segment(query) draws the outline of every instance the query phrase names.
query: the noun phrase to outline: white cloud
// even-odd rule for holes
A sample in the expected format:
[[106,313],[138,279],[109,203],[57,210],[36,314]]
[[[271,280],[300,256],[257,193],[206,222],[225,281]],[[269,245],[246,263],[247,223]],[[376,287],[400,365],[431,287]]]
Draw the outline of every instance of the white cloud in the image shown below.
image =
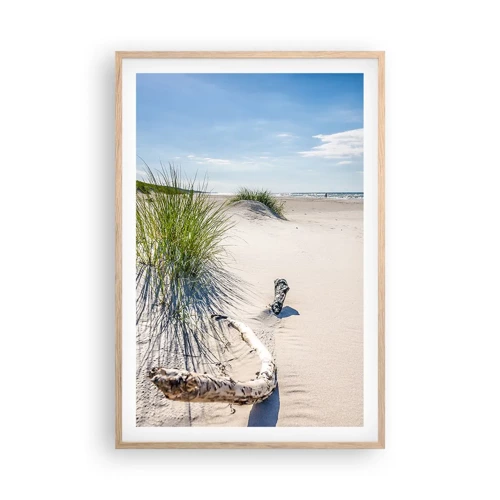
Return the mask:
[[363,129],[357,129],[329,135],[317,135],[313,137],[321,140],[322,144],[314,147],[308,151],[304,151],[297,153],[304,157],[317,157],[339,159],[344,159],[349,162],[352,157],[360,157],[363,153]]
[[292,134],[288,133],[281,133],[276,135],[278,136],[276,137],[285,138],[291,138],[296,137]]
[[208,164],[225,165],[229,165],[230,161],[226,159],[222,159],[206,157],[198,157],[193,155],[189,155],[186,157],[197,162],[197,164]]
[[230,161],[225,159],[209,158],[203,158],[203,162],[209,164],[213,164],[226,165],[230,164]]
[[269,159],[269,157],[267,156],[261,156],[258,158],[263,159]]
[[345,165],[350,164],[353,162],[349,160],[350,161],[341,161],[336,164],[338,165]]

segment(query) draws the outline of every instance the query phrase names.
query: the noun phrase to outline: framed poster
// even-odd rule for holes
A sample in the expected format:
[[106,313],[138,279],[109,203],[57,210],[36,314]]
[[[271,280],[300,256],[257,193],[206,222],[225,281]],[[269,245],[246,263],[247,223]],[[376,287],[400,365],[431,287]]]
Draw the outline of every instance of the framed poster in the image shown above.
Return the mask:
[[116,448],[385,448],[384,399],[384,52],[117,52],[116,61]]

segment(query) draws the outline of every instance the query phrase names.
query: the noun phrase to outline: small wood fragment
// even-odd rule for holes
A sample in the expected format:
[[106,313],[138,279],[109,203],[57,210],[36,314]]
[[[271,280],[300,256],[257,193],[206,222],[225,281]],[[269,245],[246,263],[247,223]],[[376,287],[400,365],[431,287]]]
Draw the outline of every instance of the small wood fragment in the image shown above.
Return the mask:
[[289,285],[285,279],[277,279],[274,281],[275,291],[275,296],[274,301],[271,305],[271,310],[275,315],[279,315],[283,307],[284,302],[287,294],[290,289]]

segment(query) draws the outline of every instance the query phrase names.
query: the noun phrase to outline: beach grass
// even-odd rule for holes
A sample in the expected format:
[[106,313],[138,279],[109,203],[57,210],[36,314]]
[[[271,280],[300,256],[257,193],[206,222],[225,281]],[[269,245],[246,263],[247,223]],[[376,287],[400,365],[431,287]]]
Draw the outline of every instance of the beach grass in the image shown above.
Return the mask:
[[160,185],[149,183],[137,180],[136,183],[136,188],[137,192],[144,194],[148,194],[159,193],[159,192],[169,194],[177,194],[182,193],[187,191],[183,189],[170,186]]
[[277,199],[269,190],[261,189],[256,189],[240,188],[238,192],[229,200],[229,203],[233,203],[244,200],[257,201],[265,205],[273,212],[281,218],[284,218],[284,202]]
[[[146,185],[154,187],[145,193],[138,189],[136,199],[136,260],[137,322],[147,322],[151,347],[165,353],[169,350],[181,351],[187,358],[194,359],[200,357],[218,359],[218,355],[211,350],[209,337],[216,338],[221,334],[211,324],[210,315],[228,311],[235,300],[240,300],[238,283],[226,266],[227,254],[224,240],[232,224],[227,208],[208,193],[206,179],[200,182],[183,178],[180,169],[172,165],[154,172],[146,165]],[[226,341],[221,337],[217,343],[223,345]]]
[[182,180],[180,169],[170,166],[155,173],[147,167],[148,182],[143,184],[155,186],[153,190],[148,192],[149,196],[137,196],[136,237],[137,262],[139,266],[146,266],[154,269],[158,275],[161,300],[165,299],[174,285],[182,281],[192,281],[198,279],[207,268],[214,270],[223,265],[222,259],[224,248],[221,243],[231,223],[224,207],[219,205],[206,191],[206,182],[200,184],[199,189],[195,191],[195,180]]

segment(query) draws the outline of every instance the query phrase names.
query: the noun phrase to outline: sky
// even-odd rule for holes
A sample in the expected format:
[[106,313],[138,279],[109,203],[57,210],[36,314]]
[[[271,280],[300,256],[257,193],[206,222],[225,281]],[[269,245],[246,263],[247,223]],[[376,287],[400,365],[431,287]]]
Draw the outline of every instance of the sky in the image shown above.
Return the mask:
[[153,171],[160,168],[160,163],[177,165],[186,177],[201,179],[207,175],[208,190],[221,193],[234,193],[241,187],[268,189],[276,193],[321,191],[338,192],[363,192],[363,74],[137,74],[137,179],[144,179],[144,160]]

